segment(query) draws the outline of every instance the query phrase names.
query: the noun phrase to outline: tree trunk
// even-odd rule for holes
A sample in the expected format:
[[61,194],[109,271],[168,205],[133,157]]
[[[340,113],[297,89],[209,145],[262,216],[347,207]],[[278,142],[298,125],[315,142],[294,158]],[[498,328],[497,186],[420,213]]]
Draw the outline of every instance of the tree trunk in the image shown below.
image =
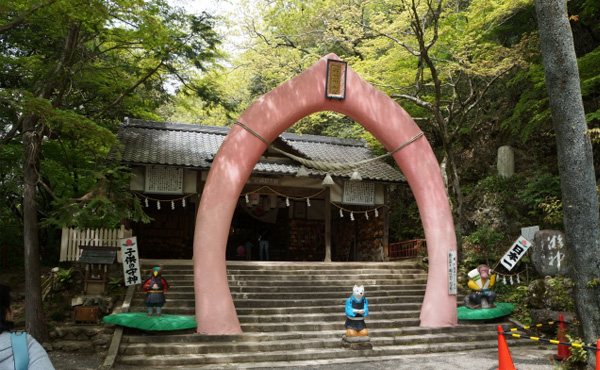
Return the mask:
[[41,147],[41,136],[36,130],[37,118],[31,115],[23,119],[23,143],[25,151],[24,182],[23,214],[24,232],[25,278],[25,299],[26,331],[41,343],[48,342],[48,334],[42,304],[40,268],[40,259],[37,214],[36,189],[39,176]]
[[567,16],[566,0],[535,0],[536,9],[547,88],[557,142],[558,158],[564,214],[564,222],[567,250],[567,255],[575,272],[573,277],[575,284],[575,300],[578,316],[582,323],[583,339],[586,343],[595,343],[600,334],[600,286],[586,287],[588,282],[599,276],[600,257],[599,248],[599,214],[591,142],[585,134],[587,128],[581,94],[577,63],[573,42],[573,38]]

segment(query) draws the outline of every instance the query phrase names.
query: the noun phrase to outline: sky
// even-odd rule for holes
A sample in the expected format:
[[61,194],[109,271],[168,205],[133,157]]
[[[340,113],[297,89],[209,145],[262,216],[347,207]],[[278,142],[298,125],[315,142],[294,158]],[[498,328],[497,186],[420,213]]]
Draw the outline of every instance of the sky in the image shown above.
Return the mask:
[[233,9],[232,0],[169,0],[170,4],[179,6],[183,7],[192,13],[196,13],[197,14],[205,11],[210,14],[219,15],[225,15],[226,12]]

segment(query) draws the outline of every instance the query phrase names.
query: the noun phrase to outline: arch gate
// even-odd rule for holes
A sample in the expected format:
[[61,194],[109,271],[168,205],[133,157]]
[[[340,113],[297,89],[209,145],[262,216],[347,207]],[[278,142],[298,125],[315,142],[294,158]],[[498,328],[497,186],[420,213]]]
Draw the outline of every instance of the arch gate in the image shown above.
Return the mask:
[[[194,241],[194,279],[196,320],[198,324],[197,332],[210,335],[237,334],[242,332],[228,285],[226,267],[226,244],[230,225],[239,196],[255,165],[266,148],[266,143],[238,125],[234,125],[221,146],[214,160],[204,188],[196,222]],[[343,114],[359,123],[369,131],[391,152],[419,134],[421,130],[407,112],[389,97],[369,84],[348,66],[345,76],[345,99],[328,99],[325,94],[328,60],[340,60],[335,54],[328,54],[302,73],[259,98],[242,114],[238,120],[270,143],[295,122],[312,113],[329,110]],[[422,136],[395,153],[393,157],[406,177],[417,202],[428,246],[429,270],[424,300],[420,316],[421,326],[428,327],[453,326],[457,324],[456,296],[449,293],[448,251],[456,251],[456,238],[449,204],[438,163],[426,138]]]

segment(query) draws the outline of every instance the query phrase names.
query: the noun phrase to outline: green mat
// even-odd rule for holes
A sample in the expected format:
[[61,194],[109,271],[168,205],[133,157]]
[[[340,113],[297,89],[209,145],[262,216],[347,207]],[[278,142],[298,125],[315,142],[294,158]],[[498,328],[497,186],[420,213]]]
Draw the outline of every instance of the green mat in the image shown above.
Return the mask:
[[103,317],[103,321],[113,324],[128,327],[151,331],[168,331],[189,329],[196,328],[197,324],[194,317],[190,317],[175,315],[164,314],[160,317],[147,317],[147,313],[122,313],[105,316]]
[[471,309],[464,306],[458,307],[458,320],[478,320],[493,319],[497,318],[511,314],[515,307],[515,304],[505,303],[497,303],[495,308],[481,309]]

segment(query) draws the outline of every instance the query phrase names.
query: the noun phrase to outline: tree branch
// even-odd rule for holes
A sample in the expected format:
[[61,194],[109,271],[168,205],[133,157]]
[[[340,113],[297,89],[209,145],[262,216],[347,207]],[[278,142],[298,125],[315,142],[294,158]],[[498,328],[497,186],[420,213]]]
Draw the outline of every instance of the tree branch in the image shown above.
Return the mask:
[[164,65],[164,61],[160,61],[160,63],[156,67],[151,70],[144,76],[128,89],[120,94],[114,101],[109,104],[99,112],[92,117],[92,120],[103,115],[110,109],[117,105],[123,98],[132,92],[140,85],[146,81],[151,77]]
[[417,105],[430,111],[434,114],[435,110],[432,104],[422,100],[414,96],[403,94],[394,94],[390,96],[393,99],[402,99],[410,101]]
[[7,32],[17,27],[24,22],[26,18],[30,16],[38,10],[42,8],[50,5],[56,2],[58,0],[50,0],[47,2],[43,2],[26,11],[26,12],[22,14],[17,16],[12,22],[6,24],[0,25],[0,34]]

